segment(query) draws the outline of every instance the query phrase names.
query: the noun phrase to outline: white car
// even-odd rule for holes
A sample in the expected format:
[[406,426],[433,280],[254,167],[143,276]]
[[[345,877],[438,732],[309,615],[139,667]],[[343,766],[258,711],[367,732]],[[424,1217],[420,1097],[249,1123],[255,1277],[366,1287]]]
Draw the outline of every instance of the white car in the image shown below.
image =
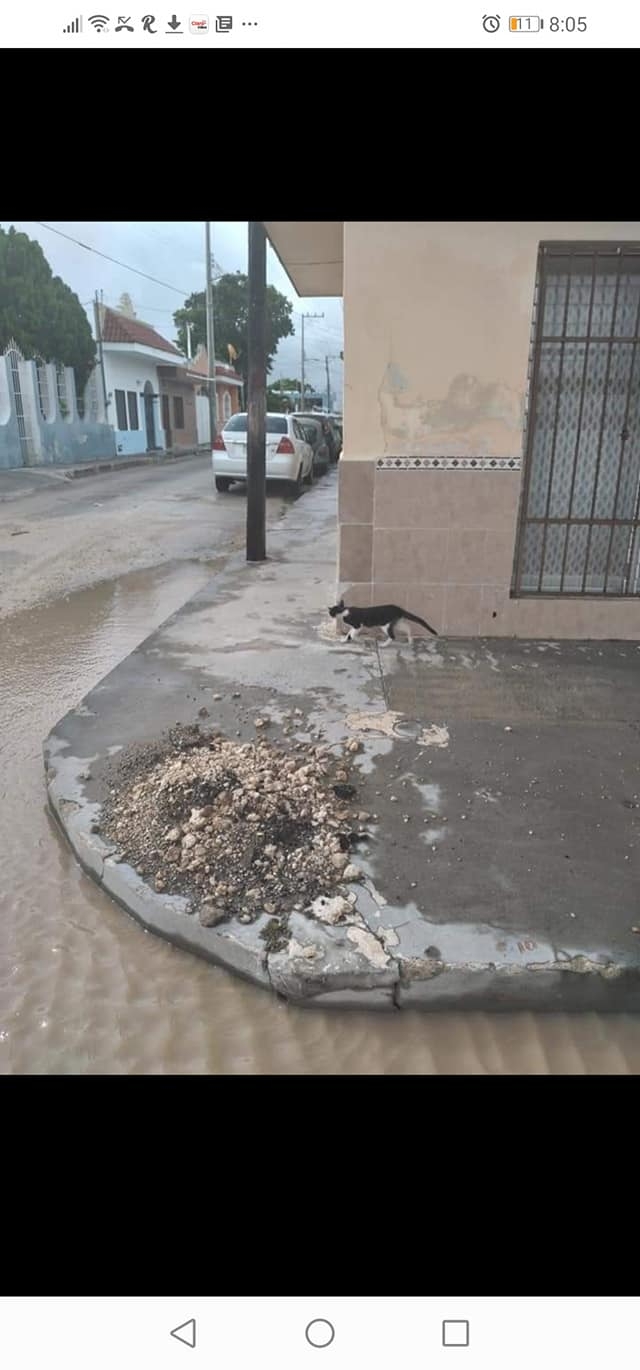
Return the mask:
[[[266,417],[266,479],[287,481],[294,493],[299,493],[304,482],[313,483],[313,449],[306,440],[301,424],[289,414],[269,413]],[[215,439],[212,450],[212,467],[217,492],[226,492],[233,481],[247,479],[247,442],[248,414],[239,413],[232,416]]]

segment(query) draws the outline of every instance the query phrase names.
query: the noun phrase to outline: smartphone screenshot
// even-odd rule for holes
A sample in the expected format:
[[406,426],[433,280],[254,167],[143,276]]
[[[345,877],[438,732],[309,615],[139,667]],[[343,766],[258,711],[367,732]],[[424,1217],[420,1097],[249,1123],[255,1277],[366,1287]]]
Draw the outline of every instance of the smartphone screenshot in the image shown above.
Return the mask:
[[381,1370],[396,1358],[412,1370],[432,1365],[439,1370],[509,1370],[516,1360],[523,1370],[535,1370],[542,1362],[557,1365],[578,1364],[585,1370],[596,1370],[604,1361],[619,1365],[632,1364],[637,1333],[638,1300],[634,1298],[534,1298],[498,1297],[352,1298],[342,1297],[223,1298],[14,1298],[1,1300],[6,1357],[13,1370],[31,1370],[54,1359],[72,1370],[83,1370],[89,1353],[94,1370],[105,1370],[115,1362],[126,1368],[146,1363],[164,1370],[203,1370],[218,1363],[239,1370],[256,1363],[291,1370],[346,1370],[356,1362]]
[[27,11],[19,7],[6,7],[2,19],[2,46],[100,50],[155,49],[194,50],[208,48],[219,53],[235,48],[278,49],[316,47],[364,49],[421,48],[461,48],[525,50],[638,47],[640,39],[640,19],[636,10],[619,0],[606,5],[600,0],[572,8],[544,3],[535,14],[519,14],[465,0],[455,6],[420,6],[412,0],[402,0],[391,8],[381,3],[344,5],[332,0],[323,3],[320,30],[315,12],[290,0],[233,4],[222,13],[167,7],[143,13],[140,8],[124,15],[108,9],[86,10],[34,0]]

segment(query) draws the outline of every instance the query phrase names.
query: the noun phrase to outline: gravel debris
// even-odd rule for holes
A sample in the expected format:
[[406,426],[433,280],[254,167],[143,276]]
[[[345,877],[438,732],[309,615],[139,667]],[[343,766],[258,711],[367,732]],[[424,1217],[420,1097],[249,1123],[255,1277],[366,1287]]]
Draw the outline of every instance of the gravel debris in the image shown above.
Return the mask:
[[320,897],[335,898],[341,883],[363,878],[349,859],[350,848],[366,836],[353,828],[358,814],[344,804],[357,794],[354,784],[334,784],[336,763],[321,747],[299,743],[292,752],[261,737],[243,744],[214,731],[204,733],[197,725],[173,727],[159,743],[130,749],[115,758],[109,777],[109,793],[101,811],[100,831],[116,845],[120,858],[141,872],[156,891],[186,896],[189,908],[207,928],[234,918],[249,924],[264,913],[275,915],[262,934],[270,951],[288,943],[287,917],[294,905],[313,914],[312,904]]

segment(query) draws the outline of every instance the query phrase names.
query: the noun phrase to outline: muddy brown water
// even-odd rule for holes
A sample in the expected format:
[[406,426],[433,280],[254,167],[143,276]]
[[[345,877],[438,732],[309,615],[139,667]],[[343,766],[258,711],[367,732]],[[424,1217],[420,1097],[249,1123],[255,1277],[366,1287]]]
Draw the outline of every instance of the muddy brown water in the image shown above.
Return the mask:
[[520,1073],[636,1073],[640,1067],[640,1018],[624,1015],[441,1014],[348,1012],[296,1009],[144,932],[82,872],[47,812],[41,742],[54,723],[146,636],[206,582],[213,568],[197,562],[126,575],[49,605],[12,616],[0,623],[0,1070],[5,1074],[339,1073],[343,1074]]

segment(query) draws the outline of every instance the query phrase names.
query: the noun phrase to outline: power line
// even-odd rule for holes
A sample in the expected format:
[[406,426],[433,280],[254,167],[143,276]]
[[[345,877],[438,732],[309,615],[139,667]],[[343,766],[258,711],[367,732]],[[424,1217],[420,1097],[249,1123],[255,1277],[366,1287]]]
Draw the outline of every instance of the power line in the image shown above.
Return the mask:
[[106,254],[95,248],[83,243],[69,235],[46,224],[39,221],[34,221],[40,226],[97,255],[156,284],[171,290],[185,298],[193,292],[181,289],[141,271]]

